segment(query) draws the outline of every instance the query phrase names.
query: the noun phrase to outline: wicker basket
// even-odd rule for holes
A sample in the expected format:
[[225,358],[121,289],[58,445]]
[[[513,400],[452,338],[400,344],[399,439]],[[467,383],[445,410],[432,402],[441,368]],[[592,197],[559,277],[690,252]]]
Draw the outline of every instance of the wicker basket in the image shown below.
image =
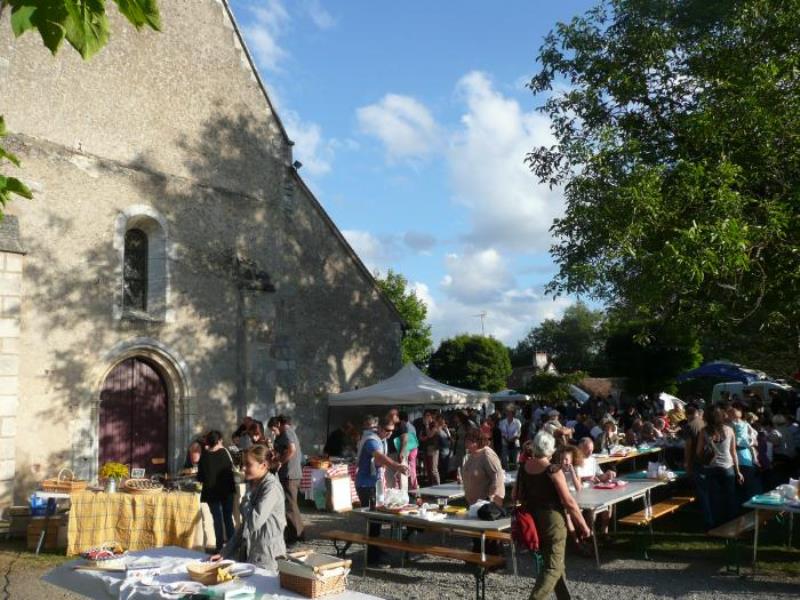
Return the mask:
[[[77,493],[85,490],[89,481],[75,479],[74,473],[70,469],[64,468],[59,471],[57,478],[51,478],[43,480],[41,484],[41,491],[57,493]],[[69,472],[69,478],[63,476],[65,472]]]
[[313,578],[306,578],[282,572],[279,575],[280,587],[292,591],[308,598],[316,598],[328,595],[343,593],[346,589],[346,575],[340,575],[327,577]]
[[[164,489],[163,485],[148,479],[128,479],[123,486],[123,490],[129,494],[140,495],[153,495],[162,493]],[[143,488],[136,487],[139,485],[147,486]]]
[[204,585],[214,585],[218,583],[218,569],[231,567],[231,561],[222,561],[220,562],[200,562],[190,563],[185,566],[191,579]]
[[330,469],[332,462],[326,457],[313,457],[309,459],[308,463],[311,468],[318,469]]
[[[278,559],[279,582],[281,587],[309,598],[315,598],[344,592],[346,588],[346,581],[352,561],[316,554],[312,551],[301,551],[289,555],[288,560]],[[305,563],[295,563],[293,559],[304,559]]]

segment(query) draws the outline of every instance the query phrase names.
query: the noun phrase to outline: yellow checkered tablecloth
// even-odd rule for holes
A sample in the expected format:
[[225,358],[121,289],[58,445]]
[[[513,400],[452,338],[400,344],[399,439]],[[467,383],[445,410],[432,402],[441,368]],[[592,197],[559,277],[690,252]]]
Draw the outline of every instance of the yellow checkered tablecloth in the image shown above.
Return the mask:
[[195,529],[201,521],[199,495],[191,493],[173,492],[150,495],[138,495],[119,492],[113,494],[87,491],[71,495],[71,508],[69,514],[67,555],[72,556],[105,542],[118,542],[127,550],[134,551],[157,547],[172,546],[190,548],[194,545]]

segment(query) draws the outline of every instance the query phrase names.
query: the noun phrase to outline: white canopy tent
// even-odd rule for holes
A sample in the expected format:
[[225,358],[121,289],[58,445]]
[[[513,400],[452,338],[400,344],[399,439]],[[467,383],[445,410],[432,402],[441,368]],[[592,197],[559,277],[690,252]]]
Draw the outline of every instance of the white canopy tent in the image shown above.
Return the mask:
[[337,394],[329,394],[329,407],[388,406],[441,406],[462,407],[477,407],[489,401],[489,394],[485,392],[463,389],[441,383],[424,374],[414,364],[407,364],[391,377],[371,386]]
[[576,400],[581,404],[583,404],[590,398],[590,394],[589,394],[580,388],[572,384],[569,384],[569,393],[572,398]]
[[491,401],[496,403],[501,402],[525,402],[529,400],[531,396],[510,389],[506,389],[492,394],[490,396]]

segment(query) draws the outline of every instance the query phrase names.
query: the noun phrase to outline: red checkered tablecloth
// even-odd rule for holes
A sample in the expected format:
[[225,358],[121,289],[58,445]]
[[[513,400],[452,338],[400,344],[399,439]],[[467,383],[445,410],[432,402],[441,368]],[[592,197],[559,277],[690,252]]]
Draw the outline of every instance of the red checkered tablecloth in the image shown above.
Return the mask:
[[305,494],[306,499],[313,500],[313,490],[319,487],[324,487],[324,479],[342,477],[348,476],[350,480],[351,499],[354,504],[358,503],[358,498],[355,487],[355,482],[357,467],[356,465],[339,464],[340,465],[333,465],[327,469],[316,469],[309,466],[304,466],[302,472],[302,476],[299,490]]

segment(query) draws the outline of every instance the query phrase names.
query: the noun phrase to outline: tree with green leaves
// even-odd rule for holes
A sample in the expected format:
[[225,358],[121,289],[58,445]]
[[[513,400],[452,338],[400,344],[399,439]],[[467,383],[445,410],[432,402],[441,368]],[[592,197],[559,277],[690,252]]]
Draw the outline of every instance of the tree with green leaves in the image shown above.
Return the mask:
[[544,101],[541,110],[550,117],[555,144],[534,149],[526,159],[539,180],[564,189],[566,212],[551,228],[556,240],[552,254],[560,269],[548,288],[551,293],[575,293],[624,307],[645,323],[680,321],[712,335],[750,322],[776,336],[800,339],[800,144],[800,3],[777,0],[606,0],[585,14],[558,25],[545,39],[539,57],[542,67],[529,86]]
[[491,337],[464,334],[451,339],[443,340],[438,348],[431,357],[429,371],[430,376],[449,385],[483,391],[494,392],[504,389],[512,369],[507,348],[499,341]]
[[427,368],[433,347],[431,332],[431,326],[426,322],[427,314],[427,308],[425,304],[416,294],[414,290],[409,290],[407,279],[390,268],[383,279],[378,272],[375,277],[379,287],[392,302],[405,321],[405,326],[401,345],[403,365],[412,362],[421,369]]
[[566,308],[561,320],[547,319],[538,326],[531,329],[524,339],[519,341],[511,356],[513,366],[524,366],[532,364],[534,353],[538,351],[546,352],[559,372],[568,373],[582,370],[591,372],[595,370],[604,339],[604,312],[600,310],[590,310],[583,301]]
[[[89,59],[106,45],[110,36],[110,27],[106,9],[106,0],[0,0],[0,21],[4,17],[6,9],[10,8],[11,29],[16,37],[32,31],[38,32],[45,46],[55,55],[65,39],[84,59]],[[156,0],[113,0],[121,14],[137,29],[145,27],[160,31],[160,15]],[[31,190],[18,178],[0,173],[0,218],[7,203],[11,200],[12,194],[29,199],[33,197]],[[4,165],[5,160],[20,168],[19,159],[0,145],[0,170]],[[0,115],[0,140],[7,134],[4,118]]]
[[[672,392],[676,390],[676,376],[700,365],[702,358],[699,339],[689,330],[677,324],[663,323],[641,323],[634,320],[622,319],[614,319],[609,326],[609,335],[605,343],[604,352],[609,375],[627,378],[626,391],[631,394],[648,393],[655,393],[663,391]],[[642,331],[648,331],[643,340]]]

